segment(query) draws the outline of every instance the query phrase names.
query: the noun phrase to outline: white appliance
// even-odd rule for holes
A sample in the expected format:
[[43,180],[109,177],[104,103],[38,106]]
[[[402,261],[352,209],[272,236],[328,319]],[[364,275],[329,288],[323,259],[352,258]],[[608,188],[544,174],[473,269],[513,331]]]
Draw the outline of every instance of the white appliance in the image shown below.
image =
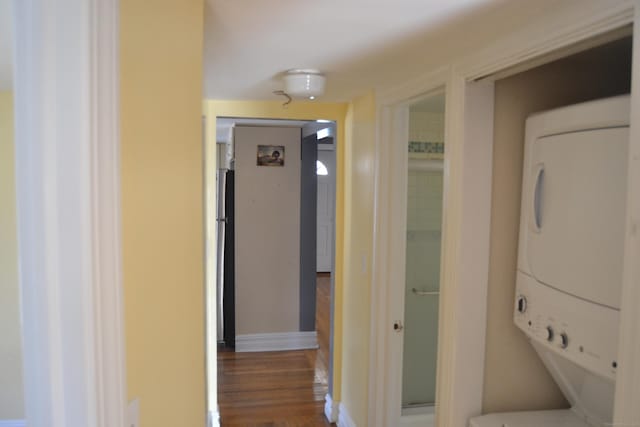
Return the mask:
[[525,334],[571,405],[567,410],[520,412],[484,415],[470,420],[471,427],[604,427],[612,422],[617,360],[619,315],[622,277],[623,237],[625,222],[629,112],[629,96],[621,96],[575,105],[533,115],[526,122],[525,151],[514,322]]

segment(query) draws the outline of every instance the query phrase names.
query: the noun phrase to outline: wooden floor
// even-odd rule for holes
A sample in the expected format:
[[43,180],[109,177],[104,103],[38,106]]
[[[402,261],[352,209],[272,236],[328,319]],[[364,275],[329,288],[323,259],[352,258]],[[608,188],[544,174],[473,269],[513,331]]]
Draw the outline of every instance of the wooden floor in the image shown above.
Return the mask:
[[336,426],[327,422],[324,413],[324,398],[328,389],[329,320],[330,300],[330,279],[328,275],[319,275],[317,287],[317,302],[316,319],[320,349],[314,350],[250,353],[237,353],[230,351],[219,351],[218,356],[218,396],[222,427],[315,427]]

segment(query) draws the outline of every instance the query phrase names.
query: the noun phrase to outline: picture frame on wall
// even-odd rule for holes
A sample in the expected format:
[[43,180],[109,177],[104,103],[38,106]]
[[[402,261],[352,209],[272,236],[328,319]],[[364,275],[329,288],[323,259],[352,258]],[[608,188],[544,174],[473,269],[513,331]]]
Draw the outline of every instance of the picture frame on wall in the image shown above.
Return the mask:
[[273,166],[280,167],[284,166],[285,158],[285,146],[269,145],[258,145],[257,152],[257,166]]

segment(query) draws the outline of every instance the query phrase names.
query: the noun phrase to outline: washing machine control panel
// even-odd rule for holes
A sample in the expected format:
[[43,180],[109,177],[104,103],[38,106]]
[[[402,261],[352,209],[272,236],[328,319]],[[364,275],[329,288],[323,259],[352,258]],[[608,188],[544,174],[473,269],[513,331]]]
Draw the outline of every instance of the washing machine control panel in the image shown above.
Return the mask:
[[530,338],[588,370],[614,380],[616,376],[619,315],[619,310],[588,302],[538,282],[528,275],[517,271],[516,297],[514,311],[514,323]]

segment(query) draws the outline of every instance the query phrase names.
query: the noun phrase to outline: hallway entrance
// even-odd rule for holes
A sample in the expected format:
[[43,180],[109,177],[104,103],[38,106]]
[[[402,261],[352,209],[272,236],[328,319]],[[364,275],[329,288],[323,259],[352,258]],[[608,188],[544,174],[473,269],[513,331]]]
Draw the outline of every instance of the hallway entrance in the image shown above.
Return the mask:
[[[335,357],[333,305],[341,270],[336,265],[336,215],[339,205],[337,196],[338,150],[337,120],[325,119],[281,119],[247,118],[240,114],[223,115],[209,110],[206,119],[206,129],[216,129],[207,142],[207,174],[208,198],[207,226],[209,231],[207,264],[208,318],[208,400],[210,420],[232,426],[274,425],[329,426],[328,420],[337,419],[333,404],[327,410],[334,388]],[[277,150],[278,159],[271,158]]]

